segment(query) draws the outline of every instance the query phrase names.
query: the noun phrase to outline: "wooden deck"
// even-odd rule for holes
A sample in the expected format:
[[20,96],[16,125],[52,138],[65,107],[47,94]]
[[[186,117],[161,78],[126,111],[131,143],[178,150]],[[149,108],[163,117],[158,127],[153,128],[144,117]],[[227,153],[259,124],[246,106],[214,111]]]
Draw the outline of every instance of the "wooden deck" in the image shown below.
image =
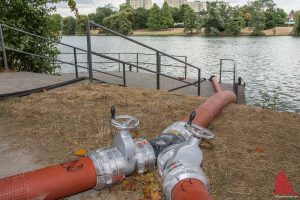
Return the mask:
[[[69,81],[74,80],[75,74],[72,73],[59,75],[59,76],[35,73],[25,72],[9,72],[7,73],[0,73],[0,96],[11,93],[15,93],[23,91],[30,90]],[[156,89],[156,75],[151,74],[147,73],[126,72],[126,86],[131,87]],[[161,90],[169,90],[173,88],[182,86],[187,84],[161,76],[160,82]],[[100,73],[94,73],[94,78],[112,84],[123,85],[123,78],[120,78]],[[201,83],[201,96],[207,97],[212,96],[215,92],[213,87],[210,81],[205,81]],[[197,95],[197,87],[193,86],[190,86],[174,91],[190,95]],[[245,103],[244,87],[240,86],[239,89],[238,99],[238,103]],[[227,90],[232,90],[232,84],[221,84],[222,89]],[[88,77],[88,73],[79,73],[79,77]],[[122,76],[122,72],[109,72],[115,75]],[[191,83],[196,80],[186,79],[186,81]]]

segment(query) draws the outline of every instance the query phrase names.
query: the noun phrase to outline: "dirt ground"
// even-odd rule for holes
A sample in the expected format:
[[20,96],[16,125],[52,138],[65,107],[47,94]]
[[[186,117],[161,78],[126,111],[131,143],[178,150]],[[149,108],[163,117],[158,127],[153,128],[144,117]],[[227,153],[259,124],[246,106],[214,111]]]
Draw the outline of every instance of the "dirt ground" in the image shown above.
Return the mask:
[[[1,167],[0,178],[16,173],[66,161],[76,158],[74,152],[81,148],[91,151],[101,147],[110,145],[116,131],[109,125],[110,107],[115,104],[118,114],[126,114],[133,115],[139,118],[141,123],[138,129],[132,132],[133,137],[152,138],[169,125],[176,121],[180,120],[203,102],[204,98],[154,90],[127,88],[103,84],[84,84],[31,95],[26,97],[10,99],[0,102],[0,163]],[[276,175],[280,170],[284,170],[295,191],[299,196],[300,188],[300,115],[266,110],[245,105],[232,105],[225,108],[209,128],[217,136],[210,142],[204,142],[200,145],[204,155],[203,167],[211,186],[211,194],[214,199],[273,199],[274,184]],[[121,184],[99,192],[93,190],[68,198],[73,200],[82,199],[164,199],[160,186],[159,178],[154,171],[145,175],[135,175],[128,178]]]

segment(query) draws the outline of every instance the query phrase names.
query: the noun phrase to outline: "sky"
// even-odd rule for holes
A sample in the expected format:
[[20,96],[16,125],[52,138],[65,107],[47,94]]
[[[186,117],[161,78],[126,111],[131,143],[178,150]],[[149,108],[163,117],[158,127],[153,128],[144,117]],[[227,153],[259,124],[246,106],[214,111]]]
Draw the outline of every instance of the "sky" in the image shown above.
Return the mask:
[[[117,8],[120,4],[125,3],[125,0],[76,0],[78,9],[80,14],[87,14],[95,12],[95,11],[97,7],[107,5],[108,3],[112,3]],[[278,7],[282,8],[288,13],[292,10],[300,10],[300,0],[274,0]],[[67,3],[63,2],[65,3],[60,3],[56,5],[57,9],[57,13],[61,14],[64,17],[71,15],[72,15],[68,6]],[[232,5],[241,5],[245,4],[250,0],[226,0]],[[162,5],[164,0],[152,0],[153,3],[157,3],[160,7]],[[187,1],[191,1],[193,0],[189,0]],[[213,0],[208,0],[211,1]]]

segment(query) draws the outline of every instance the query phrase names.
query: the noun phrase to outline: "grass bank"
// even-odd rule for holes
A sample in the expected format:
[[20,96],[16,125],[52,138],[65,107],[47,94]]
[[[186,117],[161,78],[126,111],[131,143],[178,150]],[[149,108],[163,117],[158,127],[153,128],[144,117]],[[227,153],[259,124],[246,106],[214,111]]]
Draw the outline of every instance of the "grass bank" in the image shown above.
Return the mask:
[[[170,28],[170,29],[162,31],[151,31],[147,29],[137,30],[133,32],[133,35],[136,36],[187,36],[191,34],[184,33],[184,28]],[[264,34],[267,36],[288,36],[291,34],[293,27],[276,27],[273,29],[269,29],[264,31]],[[251,36],[252,31],[251,28],[243,28],[238,36]],[[193,32],[194,37],[195,36],[203,36],[205,35],[203,30],[200,32],[196,33],[196,29],[194,34]],[[220,36],[232,36],[232,35],[225,33],[220,33]]]
[[[134,137],[152,138],[172,123],[181,119],[204,101],[204,98],[154,90],[127,88],[103,84],[95,85],[84,84],[31,95],[26,97],[8,100],[0,102],[0,124],[1,130],[0,135],[1,139],[17,149],[28,149],[35,157],[37,163],[54,164],[75,158],[73,152],[80,148],[91,150],[110,145],[116,132],[108,123],[110,115],[110,107],[115,104],[118,114],[129,114],[140,118],[140,127],[132,133]],[[211,185],[211,192],[213,199],[274,199],[273,193],[275,177],[279,170],[284,170],[293,187],[300,186],[300,170],[299,166],[300,160],[299,152],[300,148],[300,115],[292,113],[282,113],[269,110],[265,110],[249,106],[232,104],[225,108],[209,128],[216,135],[215,139],[209,142],[202,142],[201,146],[204,156],[203,167]],[[86,194],[82,199],[138,199],[148,198],[157,199],[164,199],[157,174],[152,172],[144,176],[134,175],[121,184],[100,192],[95,192],[97,197],[93,198]]]

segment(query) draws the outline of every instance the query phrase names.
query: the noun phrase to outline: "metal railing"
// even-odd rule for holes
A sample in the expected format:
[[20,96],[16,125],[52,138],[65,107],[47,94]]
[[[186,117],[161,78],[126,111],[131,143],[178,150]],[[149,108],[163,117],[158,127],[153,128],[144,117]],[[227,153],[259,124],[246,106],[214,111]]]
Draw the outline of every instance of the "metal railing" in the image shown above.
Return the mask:
[[[88,21],[87,26],[87,39],[88,53],[91,55],[96,52],[91,52],[91,37],[90,30],[91,26],[93,26],[101,29],[104,30],[109,33],[122,38],[129,41],[146,48],[153,51],[156,55],[156,71],[150,70],[143,67],[141,67],[135,64],[131,64],[132,67],[136,67],[136,68],[145,70],[156,74],[156,86],[157,90],[160,90],[160,76],[163,76],[187,84],[184,86],[196,86],[198,95],[200,96],[201,91],[201,81],[204,79],[201,79],[201,69],[191,64],[181,60],[171,55],[149,46],[145,44],[128,37],[110,29],[101,25]],[[161,56],[165,56],[185,65],[188,67],[195,69],[198,73],[198,77],[197,84],[192,83],[172,77],[168,75],[164,74],[161,73]],[[91,56],[88,56],[88,64],[92,69],[92,60]],[[103,54],[97,53],[98,56],[105,58]],[[114,60],[116,61],[124,64],[124,62],[120,60],[116,59]],[[172,89],[171,89],[173,92],[176,88]],[[125,64],[130,65],[128,62]],[[92,75],[92,73],[90,77],[94,76]]]
[[[233,75],[233,90],[237,96],[238,92],[238,79],[237,68],[236,63],[234,59],[220,59],[220,71],[219,80],[220,84],[222,81],[222,77],[223,73],[232,73]],[[233,69],[231,70],[224,70],[223,67],[224,61],[229,61],[233,63]]]
[[[160,81],[161,76],[183,83],[185,83],[185,85],[168,90],[172,91],[189,86],[195,86],[197,89],[197,93],[200,97],[201,89],[201,83],[204,79],[201,78],[201,69],[193,65],[186,62],[187,58],[186,57],[184,62],[177,57],[168,54],[149,46],[135,40],[124,35],[118,33],[112,30],[100,25],[93,22],[87,22],[87,50],[64,43],[55,41],[48,38],[31,33],[23,30],[8,26],[4,24],[0,24],[0,39],[3,59],[5,70],[8,70],[9,68],[7,60],[7,51],[10,51],[28,55],[50,60],[54,63],[54,62],[58,62],[64,64],[74,66],[75,75],[77,79],[79,76],[78,72],[78,68],[88,69],[89,77],[90,81],[94,80],[93,76],[93,72],[97,72],[118,78],[123,79],[123,85],[126,86],[126,64],[129,68],[134,67],[138,70],[140,69],[151,73],[156,74],[156,87],[158,91],[160,88]],[[156,63],[150,63],[156,66],[156,70],[151,70],[144,67],[138,66],[142,63],[138,60],[134,63],[125,61],[119,58],[117,59],[104,54],[92,51],[91,40],[91,36],[90,31],[91,25],[102,29],[114,35],[116,35],[134,43],[144,47],[150,50],[154,51],[154,54],[148,54],[156,56]],[[60,59],[34,53],[28,52],[18,49],[10,47],[5,44],[5,38],[3,32],[3,28],[5,28],[38,38],[52,42],[58,45],[62,45],[67,47],[73,49],[74,58],[74,62],[68,62]],[[197,81],[191,83],[185,80],[181,80],[161,72],[161,57],[163,56],[167,57],[184,65],[185,71],[185,79],[186,75],[187,68],[191,68],[196,70],[198,75]],[[122,76],[117,75],[107,72],[102,71],[98,69],[93,69],[93,65],[92,56],[100,57],[119,64],[123,68],[123,72]],[[76,54],[83,53],[87,54],[87,67],[80,65],[80,61],[79,63]],[[137,56],[141,55],[139,52]]]
[[[142,56],[154,56],[157,54],[141,53],[139,52],[135,53],[131,52],[113,53],[101,52],[102,54],[107,55],[112,55],[117,56],[118,60],[121,60],[121,57],[123,57],[123,55],[134,55],[134,57],[132,61],[131,59],[127,62],[134,63],[139,66],[140,64],[145,65],[156,65],[156,63],[154,62],[149,62],[141,61]],[[161,66],[169,67],[182,68],[183,68],[184,72],[183,73],[183,78],[186,79],[187,77],[187,66],[185,63],[184,65],[166,64],[161,63]],[[76,53],[76,51],[75,49],[73,53],[69,52],[61,52],[60,55],[74,55],[74,59],[77,63],[86,64],[87,62],[88,61],[82,62],[77,62],[77,55],[87,55],[87,53]],[[107,61],[109,62],[104,61],[98,62],[92,61],[93,64],[114,64],[118,62],[111,61]],[[182,56],[172,55],[173,57],[180,58],[184,59],[185,62],[187,62],[187,56]],[[119,72],[121,71],[121,63],[118,63],[117,67]],[[132,66],[129,66],[129,71],[132,71]],[[136,72],[138,72],[138,68],[136,68]],[[57,64],[60,64],[58,61]]]

